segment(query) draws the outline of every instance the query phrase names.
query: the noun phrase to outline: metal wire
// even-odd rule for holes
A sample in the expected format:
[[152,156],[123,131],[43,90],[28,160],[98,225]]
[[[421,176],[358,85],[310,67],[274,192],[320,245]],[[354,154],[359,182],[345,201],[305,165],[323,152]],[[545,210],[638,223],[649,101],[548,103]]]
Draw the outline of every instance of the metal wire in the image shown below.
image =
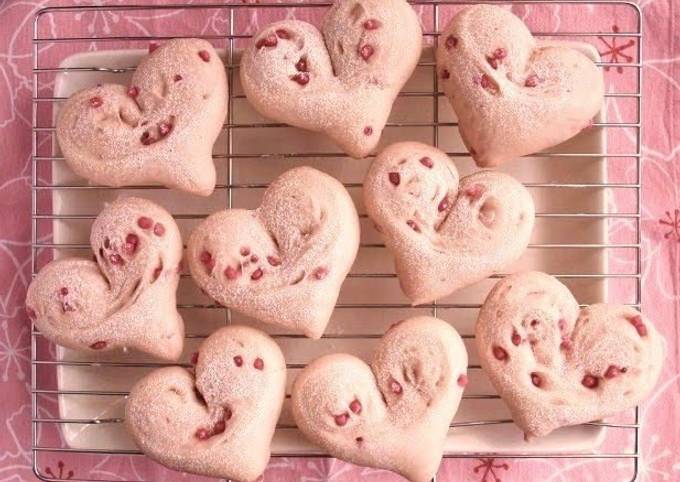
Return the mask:
[[[264,152],[247,154],[235,152],[233,131],[244,129],[270,129],[284,126],[275,122],[241,123],[234,120],[234,101],[246,98],[233,90],[237,69],[236,42],[251,36],[237,30],[236,15],[253,8],[325,8],[331,3],[325,2],[294,3],[224,4],[130,6],[122,5],[104,5],[52,7],[39,10],[35,16],[33,38],[32,157],[32,243],[31,272],[36,275],[39,256],[45,251],[90,249],[88,244],[51,242],[39,234],[38,222],[71,221],[91,221],[96,215],[66,214],[54,211],[52,205],[46,212],[39,197],[64,192],[106,192],[117,188],[65,183],[57,185],[39,175],[39,163],[63,162],[63,158],[54,152],[45,156],[40,148],[42,136],[54,136],[53,114],[44,114],[40,109],[45,103],[52,107],[65,100],[40,90],[39,76],[78,72],[130,73],[136,66],[114,67],[102,65],[72,68],[41,65],[41,49],[52,44],[106,44],[112,42],[147,42],[182,37],[198,37],[226,43],[229,90],[229,113],[224,128],[226,136],[225,154],[215,154],[215,162],[227,162],[227,183],[217,185],[217,190],[226,191],[226,208],[234,205],[233,194],[239,190],[266,188],[267,183],[240,183],[235,181],[233,161],[243,159],[260,160],[267,159],[344,158],[343,152]],[[636,269],[634,273],[550,273],[564,279],[609,280],[635,280],[636,299],[629,306],[640,308],[642,300],[641,274],[642,270],[640,221],[641,213],[642,75],[642,21],[640,9],[633,2],[610,0],[583,1],[579,0],[517,0],[512,4],[544,4],[556,9],[560,5],[626,5],[632,7],[637,23],[636,31],[625,32],[532,32],[536,36],[583,38],[599,36],[635,38],[637,46],[637,61],[624,63],[598,62],[597,66],[637,69],[637,88],[635,92],[607,93],[607,99],[625,99],[636,102],[637,122],[599,122],[592,125],[597,129],[635,129],[635,151],[626,153],[606,152],[583,153],[555,152],[536,154],[548,158],[601,158],[611,162],[626,158],[634,159],[637,169],[635,182],[525,182],[528,189],[619,189],[634,193],[637,199],[635,212],[541,212],[536,217],[559,219],[625,220],[635,224],[635,241],[627,243],[596,242],[590,243],[532,243],[530,249],[575,249],[580,250],[635,249]],[[48,475],[41,470],[40,454],[88,454],[101,457],[112,455],[141,455],[137,450],[80,449],[43,443],[39,438],[41,425],[79,425],[120,424],[121,418],[51,417],[39,413],[39,397],[72,396],[105,397],[125,397],[129,392],[122,390],[69,390],[57,388],[38,376],[38,369],[72,366],[99,368],[155,368],[169,365],[165,363],[150,363],[58,360],[39,352],[37,343],[43,336],[32,326],[31,347],[32,452],[34,473],[42,480],[60,481],[68,479]],[[229,33],[224,35],[196,35],[189,31],[178,35],[56,37],[52,34],[60,29],[43,29],[45,22],[73,21],[73,17],[84,12],[161,11],[198,11],[210,9],[229,11]],[[634,423],[593,422],[587,425],[634,432],[634,446],[615,453],[485,453],[445,454],[446,458],[494,457],[524,459],[546,458],[631,459],[634,467],[633,479],[637,476],[639,452],[639,409],[635,408]],[[440,147],[440,127],[457,127],[457,122],[441,122],[439,102],[442,96],[435,71],[430,92],[403,91],[399,97],[432,97],[431,122],[390,122],[387,127],[419,127],[432,129],[431,144]],[[436,48],[440,32],[441,9],[447,6],[478,2],[447,0],[415,0],[410,3],[431,8],[433,30],[423,32]],[[337,309],[410,309],[407,303],[339,303]],[[417,308],[430,311],[435,317],[443,309],[479,309],[480,303],[431,303]],[[511,419],[486,419],[451,423],[450,427],[479,427],[511,424]],[[380,338],[382,333],[324,334],[323,339],[363,340]],[[351,278],[395,278],[394,273],[350,273]],[[209,212],[173,214],[177,220],[203,219]],[[495,393],[463,395],[466,400],[495,400],[499,398]],[[225,309],[214,304],[178,304],[178,308]],[[314,452],[286,453],[271,456],[317,457],[326,455]],[[281,339],[301,339],[302,335],[281,334],[272,336]],[[384,248],[380,243],[362,243],[361,249]],[[165,190],[151,185],[127,188],[138,190]],[[188,332],[186,339],[202,339],[208,335]],[[468,152],[448,152],[451,157],[467,157]],[[288,369],[301,369],[305,364],[289,362]],[[434,61],[423,61],[418,66],[435,68]],[[232,314],[227,308],[224,319],[231,324]],[[344,183],[347,188],[359,188],[360,183]],[[296,428],[290,424],[280,424],[278,428]],[[469,365],[470,370],[480,370],[479,365]],[[463,339],[472,340],[475,335],[464,335]],[[499,0],[485,3],[509,3]]]

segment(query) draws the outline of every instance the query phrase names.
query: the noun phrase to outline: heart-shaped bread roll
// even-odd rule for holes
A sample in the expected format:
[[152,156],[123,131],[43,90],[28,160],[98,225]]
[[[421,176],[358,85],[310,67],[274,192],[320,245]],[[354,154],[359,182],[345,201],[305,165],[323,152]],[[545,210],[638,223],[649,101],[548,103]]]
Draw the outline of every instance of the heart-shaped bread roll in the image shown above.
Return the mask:
[[483,279],[507,266],[519,258],[527,246],[532,232],[534,220],[534,206],[532,198],[524,186],[509,175],[492,171],[478,172],[460,179],[455,165],[445,153],[428,145],[412,142],[392,144],[382,152],[373,163],[364,182],[364,197],[367,213],[381,233],[387,247],[395,257],[395,267],[402,289],[414,305],[430,302],[447,295],[458,289]]
[[92,224],[90,243],[94,252],[95,261],[79,258],[66,258],[52,261],[39,272],[28,288],[26,303],[29,316],[43,335],[60,345],[79,350],[107,350],[124,347],[131,347],[163,359],[178,360],[183,348],[184,328],[182,319],[176,308],[176,291],[179,281],[179,266],[182,256],[182,242],[178,227],[170,214],[163,208],[148,200],[129,197],[119,199],[104,208]]
[[476,326],[477,347],[482,367],[500,395],[510,408],[514,421],[525,433],[526,438],[546,435],[557,428],[598,420],[635,406],[650,392],[658,378],[664,353],[664,342],[652,324],[633,308],[624,305],[594,304],[582,309],[568,289],[554,277],[538,272],[524,272],[509,276],[496,284],[482,306]]
[[307,366],[296,378],[292,391],[292,411],[298,427],[311,441],[319,445],[335,457],[361,465],[392,470],[415,482],[427,482],[435,475],[441,460],[449,426],[457,410],[467,378],[467,352],[459,335],[449,324],[439,319],[422,316],[402,321],[390,328],[377,346],[371,366],[349,354],[334,354],[319,358]]
[[279,325],[318,339],[323,333],[336,303],[341,285],[353,264],[359,245],[359,220],[351,197],[340,182],[328,175],[309,167],[299,167],[287,171],[273,182],[265,192],[260,207],[252,211],[240,209],[225,210],[211,215],[193,231],[188,244],[188,262],[194,280],[209,296],[221,304],[268,323]]
[[443,89],[457,114],[460,133],[473,158],[479,166],[494,166],[523,155],[535,153],[569,139],[586,127],[603,106],[604,92],[603,74],[593,61],[576,49],[579,45],[549,41],[537,41],[519,18],[501,7],[489,5],[476,5],[464,9],[454,17],[442,33],[437,52],[437,67]]
[[417,15],[405,0],[337,0],[325,16],[321,33],[314,26],[303,21],[289,20],[274,23],[255,35],[253,43],[244,51],[240,67],[241,81],[248,100],[262,115],[297,127],[325,133],[350,155],[357,158],[367,156],[378,143],[396,97],[414,70],[421,55],[422,33]]
[[129,86],[107,84],[79,91],[68,99],[59,112],[56,127],[57,139],[65,160],[75,173],[91,181],[108,186],[138,185],[155,183],[207,197],[214,190],[216,174],[212,158],[212,147],[221,131],[228,107],[225,67],[210,43],[199,39],[173,39],[158,47],[139,63]]
[[286,367],[283,355],[277,344],[263,332],[249,327],[232,325],[218,330],[203,342],[198,353],[195,375],[181,367],[167,367],[153,372],[141,380],[132,388],[126,404],[125,426],[137,445],[146,455],[168,467],[180,471],[244,482],[254,481],[263,473],[270,457],[270,446],[285,394]]

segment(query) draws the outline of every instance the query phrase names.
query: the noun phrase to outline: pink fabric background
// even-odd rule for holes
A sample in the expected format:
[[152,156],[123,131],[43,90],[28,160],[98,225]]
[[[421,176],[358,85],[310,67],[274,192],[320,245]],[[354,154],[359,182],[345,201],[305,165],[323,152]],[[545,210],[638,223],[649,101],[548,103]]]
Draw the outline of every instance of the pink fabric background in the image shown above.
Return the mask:
[[[680,52],[678,26],[678,3],[673,0],[640,0],[646,34],[644,48],[645,94],[643,165],[643,209],[642,213],[644,310],[668,339],[669,349],[662,377],[654,393],[643,406],[641,416],[641,456],[638,481],[680,480],[679,388],[678,375],[678,311],[680,304],[679,250],[680,246],[680,138],[677,126]],[[5,424],[0,433],[0,481],[35,481],[31,466],[30,433],[30,326],[23,310],[24,293],[30,280],[31,206],[31,158],[32,18],[42,6],[85,2],[26,1],[0,1],[0,152],[2,156],[0,175],[0,387],[2,398],[0,413]],[[627,481],[632,473],[629,459],[587,460],[454,459],[445,461],[438,476],[441,481]],[[605,9],[593,9],[590,16],[575,18],[570,8],[545,10],[538,7],[517,7],[514,12],[542,30],[569,30],[568,23],[603,32],[602,38],[591,38],[606,62],[633,62],[636,48],[634,39],[608,37],[605,32],[635,30],[630,16]],[[41,456],[38,467],[43,474],[76,479],[102,478],[114,480],[153,478],[157,480],[180,480],[181,475],[167,471],[163,477],[141,457],[78,457]],[[228,27],[228,13],[218,12],[207,22],[193,25],[190,17],[159,19],[148,13],[84,13],[71,28],[86,33],[148,35],[147,26],[159,22],[193,26],[197,34],[225,35]],[[353,481],[359,479],[382,482],[399,479],[385,472],[359,468],[333,459],[273,459],[263,479],[269,481]],[[610,68],[605,73],[610,91],[626,92],[634,89],[624,69]],[[634,223],[624,220],[611,223],[612,240],[633,242]],[[620,129],[610,140],[610,151],[616,151],[616,143],[626,144],[620,152],[632,152],[636,146],[630,143],[634,129]],[[608,118],[616,122],[629,121],[633,106],[609,102]],[[609,169],[618,182],[634,182],[635,170],[619,165]],[[628,258],[612,256],[610,271],[635,271],[635,267]],[[246,27],[252,32],[267,23],[266,12],[249,14]],[[631,208],[626,199],[613,198],[610,209],[621,213]],[[602,451],[615,451],[622,446],[631,446],[628,439],[609,441]],[[55,427],[47,427],[45,436],[59,443],[59,435]],[[56,403],[51,408],[40,416],[57,417]],[[295,16],[295,9],[290,9],[286,15]],[[94,4],[116,3],[99,0]],[[49,92],[51,85],[40,85]]]

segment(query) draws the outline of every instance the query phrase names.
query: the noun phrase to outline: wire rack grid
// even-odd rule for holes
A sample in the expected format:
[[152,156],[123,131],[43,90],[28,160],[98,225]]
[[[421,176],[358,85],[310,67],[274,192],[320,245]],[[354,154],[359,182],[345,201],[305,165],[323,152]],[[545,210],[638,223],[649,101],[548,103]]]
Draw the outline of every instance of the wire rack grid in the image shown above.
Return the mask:
[[[245,97],[232,89],[238,69],[237,47],[254,33],[239,31],[237,17],[255,8],[273,8],[324,9],[330,2],[297,3],[291,2],[264,2],[256,4],[136,5],[107,5],[48,7],[37,12],[34,23],[33,45],[32,202],[32,255],[31,272],[34,277],[44,256],[50,257],[59,250],[88,250],[89,245],[56,243],[42,233],[39,224],[67,220],[92,220],[95,216],[55,213],[50,201],[41,196],[52,196],[54,192],[79,190],[106,191],[113,188],[88,185],[46,182],[42,175],[41,164],[64,162],[54,149],[54,139],[49,140],[50,152],[44,153],[45,139],[54,136],[53,113],[51,108],[64,100],[53,95],[43,87],[43,76],[79,71],[130,72],[135,66],[113,68],[101,65],[75,69],[45,64],[43,49],[46,45],[80,43],[90,46],[102,44],[157,41],[177,37],[201,37],[216,42],[224,42],[227,52],[227,75],[230,86],[229,115],[224,127],[226,138],[226,154],[215,154],[215,162],[227,164],[227,182],[217,184],[217,189],[226,191],[226,207],[232,207],[236,190],[263,188],[267,184],[235,182],[233,162],[240,159],[267,159],[279,157],[289,159],[344,157],[340,152],[285,152],[239,153],[234,151],[233,132],[238,129],[261,129],[282,126],[274,123],[245,123],[234,120],[234,102]],[[634,38],[637,52],[635,58],[626,62],[597,62],[601,68],[633,69],[637,87],[635,91],[606,93],[608,98],[632,101],[636,118],[629,122],[597,122],[592,127],[609,130],[624,128],[633,130],[632,142],[635,146],[627,152],[577,153],[553,152],[540,154],[545,157],[601,157],[608,161],[625,158],[633,160],[634,180],[592,183],[551,181],[524,183],[529,188],[558,189],[588,189],[597,188],[622,190],[635,196],[634,208],[627,212],[539,212],[538,218],[597,219],[628,222],[634,226],[634,236],[627,242],[583,243],[565,242],[532,244],[529,249],[548,249],[565,248],[583,250],[632,249],[635,272],[619,273],[550,273],[564,279],[629,279],[634,281],[634,299],[628,304],[640,309],[642,300],[640,219],[641,215],[641,181],[640,172],[642,125],[642,22],[640,9],[632,2],[611,0],[579,1],[526,0],[511,2],[551,8],[568,5],[579,7],[609,5],[631,7],[637,28],[623,32],[617,31],[605,33],[610,38]],[[93,13],[156,10],[162,12],[207,10],[223,10],[229,21],[229,32],[223,35],[203,35],[185,31],[184,35],[98,36],[60,37],[43,27],[49,17],[52,23],[60,15],[72,18],[85,12]],[[156,367],[165,364],[82,361],[59,361],[51,350],[47,354],[38,347],[41,334],[31,326],[32,400],[32,452],[34,473],[42,480],[85,480],[47,473],[41,468],[41,457],[48,455],[83,454],[92,457],[115,455],[142,455],[138,450],[74,449],[59,443],[45,443],[40,436],[40,427],[49,425],[122,423],[120,418],[100,419],[46,417],[39,409],[41,401],[62,395],[111,396],[125,397],[126,391],[63,390],[48,383],[38,373],[40,369],[70,366]],[[589,424],[625,431],[631,434],[632,446],[617,452],[595,453],[493,453],[445,454],[446,458],[495,457],[525,459],[531,458],[626,459],[632,462],[632,479],[636,479],[640,454],[639,435],[639,411],[636,407],[631,423],[593,422]],[[435,73],[430,92],[402,91],[401,97],[430,97],[432,101],[432,119],[428,122],[389,122],[386,128],[415,126],[432,129],[431,143],[440,147],[440,127],[455,127],[457,122],[445,122],[440,120],[440,100],[443,96]],[[414,6],[429,9],[431,28],[424,28],[424,37],[436,48],[443,9],[476,2],[436,0],[414,0]],[[600,32],[532,32],[539,37],[591,38],[604,34]],[[408,308],[407,304],[366,303],[362,304],[340,304],[338,308],[360,308],[371,309]],[[453,422],[451,427],[470,427],[513,423],[508,419]],[[480,304],[434,303],[427,307],[435,317],[440,309],[458,308],[478,309]],[[351,273],[354,278],[394,278],[394,273]],[[377,338],[381,335],[328,334],[324,338]],[[206,213],[175,214],[177,219],[202,219]],[[487,394],[465,395],[464,399],[495,399],[498,395]],[[218,306],[191,304],[178,307],[222,309]],[[423,60],[418,67],[436,69],[433,61]],[[469,156],[467,152],[448,152],[451,157],[462,158]],[[384,247],[380,244],[363,243],[361,249]],[[135,189],[164,189],[157,186],[136,186]],[[233,314],[226,308],[225,321],[231,322]],[[289,363],[289,369],[303,368],[304,364]],[[359,188],[361,183],[344,183],[349,188]],[[278,338],[294,338],[299,335],[281,334]],[[320,456],[301,452],[292,456]],[[204,336],[188,333],[187,338],[200,338]],[[485,3],[508,4],[503,1]]]

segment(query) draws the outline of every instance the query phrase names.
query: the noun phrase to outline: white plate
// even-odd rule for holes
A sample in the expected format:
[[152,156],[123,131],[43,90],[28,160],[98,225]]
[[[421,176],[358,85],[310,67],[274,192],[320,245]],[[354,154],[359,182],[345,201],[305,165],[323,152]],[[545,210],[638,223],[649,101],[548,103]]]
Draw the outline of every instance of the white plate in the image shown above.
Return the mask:
[[[445,450],[451,454],[477,452],[513,453],[582,452],[594,451],[603,439],[603,428],[585,425],[558,430],[551,435],[528,444],[513,423],[451,428]],[[344,284],[339,304],[399,304],[405,307],[385,308],[338,308],[326,333],[333,334],[382,334],[390,324],[409,315],[432,312],[425,308],[408,308],[395,278],[349,278]],[[97,214],[106,202],[123,195],[140,195],[159,202],[176,214],[208,214],[228,206],[227,190],[219,190],[208,199],[163,189],[141,190],[90,189],[86,190],[54,190],[53,202],[54,214]],[[521,158],[502,168],[526,183],[606,183],[605,160],[600,157]],[[324,157],[295,159],[269,158],[238,158],[233,160],[232,183],[267,183],[291,166],[306,163],[330,173],[346,183],[360,183],[370,161]],[[338,152],[325,137],[290,127],[232,129],[232,152],[238,154],[324,152]],[[606,273],[606,257],[603,249],[530,248],[513,269],[522,267],[557,273]],[[58,366],[58,390],[127,391],[149,368]],[[532,244],[606,243],[605,221],[600,218],[538,217]],[[530,188],[539,213],[605,212],[605,189]],[[134,449],[120,422],[96,424],[62,424],[64,439],[70,447],[93,449]],[[289,363],[303,363],[326,352],[347,351],[368,359],[376,339],[327,339],[319,341],[290,338],[277,338]],[[60,417],[67,419],[110,419],[124,416],[124,396],[59,395]],[[80,53],[66,58],[60,67],[129,67],[137,64],[143,50]],[[108,82],[126,83],[130,75],[107,72],[67,72],[57,75],[54,96],[63,97],[85,87]],[[466,398],[453,422],[509,419],[509,412],[500,399]],[[432,96],[399,97],[392,112],[391,122],[432,122],[434,103]],[[187,308],[182,310],[189,334],[208,334],[227,320],[224,309]],[[392,259],[384,248],[362,247],[352,273],[393,273]],[[570,153],[605,153],[604,129],[590,129],[552,151]],[[91,220],[55,220],[54,243],[88,243]],[[318,452],[293,429],[278,429],[272,444],[275,455]],[[568,279],[568,283],[580,301],[586,303],[605,299],[605,282],[602,278]],[[471,335],[478,310],[462,307],[438,309],[438,316],[452,323],[462,335]],[[383,135],[383,146],[398,140],[416,140],[433,143],[433,127],[389,127]],[[97,357],[59,348],[56,354],[60,360],[101,360],[135,362],[152,361],[137,353],[115,353]],[[487,280],[440,301],[449,304],[480,304],[495,280]],[[439,146],[450,152],[465,152],[456,127],[438,127]],[[431,93],[433,68],[419,67],[404,90]],[[211,304],[187,277],[180,282],[179,304]],[[233,123],[247,123],[263,121],[242,97],[233,99]],[[471,369],[466,396],[495,393],[480,369]],[[258,204],[262,189],[233,189],[232,196],[233,207],[253,207]],[[53,184],[85,184],[61,162],[53,163]],[[370,222],[362,218],[362,243],[380,243]],[[450,122],[455,119],[445,97],[439,96],[439,122]],[[227,160],[217,159],[218,183],[228,183]],[[188,338],[182,361],[186,362],[202,339]],[[473,171],[473,165],[469,157],[456,157],[456,162],[463,174]],[[253,323],[271,333],[284,333],[274,327],[262,326],[235,313],[231,321]],[[198,220],[178,220],[185,240]],[[224,134],[215,145],[215,154],[226,154],[227,138]],[[359,188],[349,188],[360,213],[364,213]],[[467,338],[471,365],[478,365],[473,341]],[[593,47],[580,45],[581,49],[595,60],[598,54]],[[289,411],[284,406],[281,424],[293,424]],[[242,95],[236,70],[234,93]],[[61,250],[58,256],[90,253]],[[425,50],[423,56],[431,61],[433,52]],[[289,385],[295,374],[290,370]]]

